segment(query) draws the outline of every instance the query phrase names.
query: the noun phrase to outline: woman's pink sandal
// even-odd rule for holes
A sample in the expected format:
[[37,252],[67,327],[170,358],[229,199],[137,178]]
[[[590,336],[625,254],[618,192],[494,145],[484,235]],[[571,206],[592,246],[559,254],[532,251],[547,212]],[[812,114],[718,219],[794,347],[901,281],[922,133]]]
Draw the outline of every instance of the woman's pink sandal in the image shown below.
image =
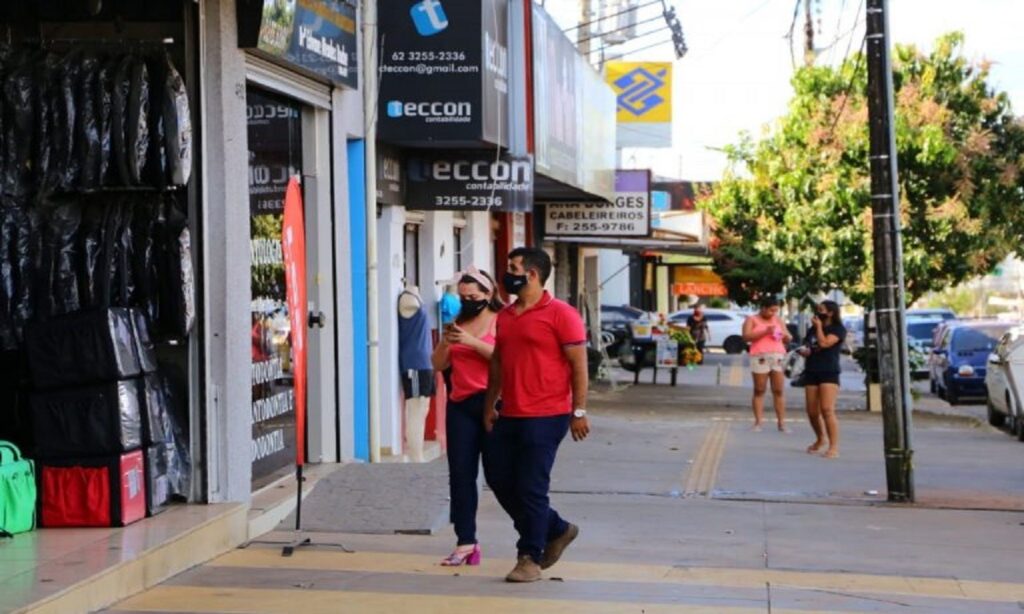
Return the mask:
[[461,554],[456,550],[441,562],[441,566],[460,566],[464,565],[477,566],[481,563],[482,553],[479,544],[476,544],[471,551]]

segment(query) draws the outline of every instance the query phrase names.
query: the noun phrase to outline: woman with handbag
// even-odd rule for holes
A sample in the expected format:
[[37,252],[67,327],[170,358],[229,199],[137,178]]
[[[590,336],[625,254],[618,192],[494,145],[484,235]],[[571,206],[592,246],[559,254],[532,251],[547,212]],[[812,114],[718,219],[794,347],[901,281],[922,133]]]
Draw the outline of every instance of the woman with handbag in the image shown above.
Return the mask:
[[847,333],[842,323],[838,304],[833,301],[827,300],[816,306],[811,328],[804,346],[799,350],[806,360],[803,376],[807,416],[817,439],[806,449],[809,454],[818,453],[827,443],[828,447],[822,455],[826,458],[837,458],[839,454],[839,428],[835,407],[840,385],[840,358],[841,348]]

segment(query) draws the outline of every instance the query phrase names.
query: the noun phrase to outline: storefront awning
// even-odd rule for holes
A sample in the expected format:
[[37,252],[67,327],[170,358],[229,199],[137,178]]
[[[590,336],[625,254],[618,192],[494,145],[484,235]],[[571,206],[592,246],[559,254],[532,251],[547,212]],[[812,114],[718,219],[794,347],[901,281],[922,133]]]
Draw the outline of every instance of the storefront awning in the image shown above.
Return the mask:
[[626,238],[604,237],[547,237],[545,241],[577,244],[586,247],[592,247],[610,249],[620,249],[625,252],[642,252],[655,251],[663,253],[698,255],[707,255],[707,247],[695,242],[688,242],[670,239],[654,238]]

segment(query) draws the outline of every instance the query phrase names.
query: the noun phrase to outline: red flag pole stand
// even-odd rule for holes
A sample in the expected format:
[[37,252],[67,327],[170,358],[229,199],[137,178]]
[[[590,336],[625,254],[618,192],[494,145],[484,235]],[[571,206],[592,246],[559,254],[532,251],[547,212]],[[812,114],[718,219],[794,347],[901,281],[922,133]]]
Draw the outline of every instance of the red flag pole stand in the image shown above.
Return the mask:
[[295,539],[290,543],[284,546],[281,553],[283,557],[290,557],[297,548],[313,545],[310,537],[302,535],[301,525],[303,492],[303,487],[305,479],[303,475],[303,464],[297,462],[296,467],[296,503],[295,526]]

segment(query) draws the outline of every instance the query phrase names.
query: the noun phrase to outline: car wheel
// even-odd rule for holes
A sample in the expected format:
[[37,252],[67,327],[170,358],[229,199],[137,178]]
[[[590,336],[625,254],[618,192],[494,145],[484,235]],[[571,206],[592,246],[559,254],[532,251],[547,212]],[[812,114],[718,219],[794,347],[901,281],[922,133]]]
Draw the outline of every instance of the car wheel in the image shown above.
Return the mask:
[[1024,442],[1024,418],[1021,414],[1019,410],[1018,413],[1014,421],[1015,433],[1014,433],[1018,440],[1019,441]]
[[740,354],[747,350],[746,344],[741,337],[735,335],[726,338],[723,344],[723,349],[729,354]]
[[951,405],[957,405],[960,401],[959,396],[952,387],[947,386],[944,391],[945,392],[944,399]]
[[987,403],[987,416],[989,424],[995,427],[1000,427],[1004,425],[1005,421],[1005,416],[997,411],[991,401],[990,399]]

